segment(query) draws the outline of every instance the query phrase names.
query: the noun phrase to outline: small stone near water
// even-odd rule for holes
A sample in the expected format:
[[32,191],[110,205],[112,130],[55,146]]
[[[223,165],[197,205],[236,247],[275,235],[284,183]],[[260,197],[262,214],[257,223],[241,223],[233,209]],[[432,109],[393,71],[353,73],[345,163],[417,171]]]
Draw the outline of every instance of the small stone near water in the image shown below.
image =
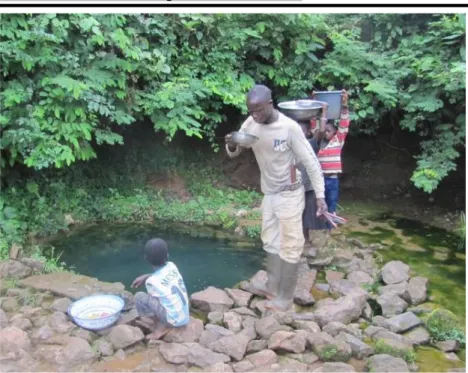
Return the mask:
[[341,340],[335,339],[328,334],[324,332],[320,332],[318,333],[308,333],[307,337],[309,345],[311,346],[312,350],[322,361],[343,362],[347,361],[351,357],[352,351],[350,346],[345,342]]
[[303,331],[295,332],[282,331],[278,331],[271,335],[271,336],[268,340],[268,348],[272,350],[279,351],[283,351],[296,353],[300,353],[304,351],[306,347],[307,339],[307,333]]
[[312,371],[315,373],[329,373],[348,372],[356,372],[355,368],[351,365],[345,363],[339,362],[326,362],[320,367]]
[[210,312],[214,311],[225,312],[229,310],[234,304],[234,302],[224,290],[218,289],[210,285],[208,288],[202,291],[197,292],[191,295],[190,299],[193,307],[203,312]]
[[248,343],[246,353],[253,353],[268,349],[268,342],[265,340],[253,340]]
[[258,317],[257,314],[248,308],[246,307],[238,307],[240,308],[235,308],[231,309],[231,311],[239,314],[243,316],[247,316]]
[[330,282],[330,293],[337,294],[342,296],[354,294],[364,295],[367,296],[367,291],[365,290],[359,285],[347,279],[343,279]]
[[322,327],[333,321],[338,321],[344,324],[348,324],[359,318],[366,302],[366,296],[351,294],[340,298],[325,305],[316,311],[314,315],[315,317],[315,321]]
[[327,284],[321,283],[317,283],[313,286],[317,289],[324,292],[328,292],[330,290],[330,286],[327,282]]
[[347,277],[347,279],[359,285],[367,284],[371,284],[375,281],[374,280],[368,273],[361,271],[355,271],[350,273]]
[[48,321],[52,328],[55,330],[59,333],[67,333],[76,327],[75,326],[75,325],[69,321],[68,317],[62,312],[57,311],[48,317]]
[[226,312],[225,314],[224,312],[223,322],[226,328],[236,333],[242,330],[242,316],[234,312]]
[[114,351],[111,343],[104,339],[99,339],[94,342],[94,347],[98,353],[99,354],[103,356],[112,356]]
[[300,262],[298,272],[298,278],[296,286],[294,293],[294,303],[304,306],[313,305],[315,302],[315,300],[311,293],[311,290],[314,284],[316,278],[317,272],[315,269],[309,269],[308,262],[304,260]]
[[414,277],[409,280],[406,291],[404,295],[404,299],[413,305],[417,305],[422,303],[426,300],[427,296],[427,289],[428,279],[423,277]]
[[0,278],[13,278],[22,279],[31,275],[32,269],[28,266],[16,260],[4,260],[0,262]]
[[22,330],[26,330],[25,331],[32,329],[33,326],[30,320],[26,318],[22,317],[21,317],[14,320],[11,322],[12,326],[14,326]]
[[170,332],[166,334],[163,338],[164,341],[170,343],[180,343],[187,342],[189,343],[198,341],[202,332],[204,328],[202,321],[191,316],[188,324],[184,326],[176,328],[172,328]]
[[310,332],[314,333],[322,331],[320,329],[320,328],[317,323],[316,323],[312,321],[307,321],[295,320],[297,321],[293,321],[292,326],[293,328]]
[[438,349],[444,352],[449,352],[458,351],[460,347],[460,343],[458,341],[454,340],[449,340],[445,341],[437,342],[435,345]]
[[378,354],[370,357],[367,361],[367,366],[370,372],[409,372],[408,366],[406,362],[401,358],[394,357],[390,355],[384,354]]
[[409,271],[410,270],[409,266],[404,263],[400,261],[391,261],[384,265],[381,272],[384,283],[388,285],[400,283],[409,280]]
[[284,329],[273,316],[268,316],[263,318],[256,321],[255,324],[255,329],[256,331],[263,339],[268,340],[272,334],[278,331],[284,330]]
[[452,361],[460,361],[459,357],[454,353],[452,352],[448,353],[445,353],[445,356],[447,360]]
[[404,336],[410,340],[413,344],[418,345],[428,344],[431,338],[429,332],[423,327],[418,327],[414,329],[405,334]]
[[350,334],[354,334],[354,331],[350,331],[347,325],[342,324],[344,323],[338,322],[331,322],[324,326],[322,330],[326,333],[333,337],[335,337],[342,332],[348,333]]
[[6,313],[1,308],[0,311],[0,329],[6,327],[8,324],[9,319]]
[[126,359],[127,355],[123,349],[119,349],[113,356],[118,359],[121,360],[122,360]]
[[385,293],[377,298],[377,303],[381,306],[382,310],[382,315],[385,317],[389,317],[403,313],[407,309],[408,305],[406,302],[395,294],[391,293]]
[[54,336],[55,332],[49,325],[45,325],[43,326],[42,326],[31,334],[32,339],[40,342],[48,339]]
[[68,309],[68,308],[72,303],[73,302],[69,299],[67,298],[60,298],[53,301],[50,307],[52,309],[55,311],[60,311],[58,312],[66,313]]
[[327,282],[329,283],[333,281],[337,281],[343,279],[345,275],[343,272],[336,271],[330,270],[326,270],[325,273],[325,277]]
[[248,355],[244,358],[246,359],[252,363],[255,367],[262,366],[268,364],[272,364],[276,363],[278,359],[277,355],[274,351],[269,349],[265,349],[256,353]]
[[227,294],[231,297],[234,302],[234,306],[237,307],[246,307],[248,306],[250,301],[253,296],[253,294],[239,289],[232,289],[226,288],[225,290]]
[[370,346],[366,344],[354,336],[350,334],[344,332],[340,332],[340,334],[335,339],[340,340],[348,344],[351,348],[352,354],[358,359],[362,359],[371,355],[374,353],[374,349]]
[[213,324],[217,324],[221,325],[223,321],[224,315],[222,312],[216,311],[212,311],[214,312],[209,312],[207,316],[209,322]]
[[387,319],[387,324],[389,330],[395,333],[402,333],[411,329],[421,324],[421,320],[415,315],[411,312],[406,312],[404,313]]
[[8,298],[2,301],[2,309],[6,312],[12,312],[10,313],[16,312],[19,308],[19,304],[16,298]]
[[108,336],[108,340],[113,345],[116,350],[128,347],[144,339],[144,335],[141,329],[127,325],[118,325],[113,327]]
[[89,342],[90,343],[97,339],[98,337],[95,333],[91,332],[91,331],[80,328],[78,328],[72,332],[72,335],[83,339]]
[[247,329],[237,334],[232,336],[225,336],[214,342],[209,345],[209,349],[215,352],[229,356],[238,361],[242,360],[245,354],[247,348],[247,344],[256,337],[252,337],[252,335],[249,335],[249,331]]

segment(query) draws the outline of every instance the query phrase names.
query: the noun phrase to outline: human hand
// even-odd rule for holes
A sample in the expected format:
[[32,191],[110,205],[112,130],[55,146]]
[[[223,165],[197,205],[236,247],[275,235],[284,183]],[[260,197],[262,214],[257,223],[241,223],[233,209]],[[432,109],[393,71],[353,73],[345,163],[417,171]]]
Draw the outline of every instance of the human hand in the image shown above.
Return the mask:
[[136,288],[142,285],[150,275],[146,274],[138,277],[132,282],[131,287],[132,288]]
[[232,140],[232,134],[230,133],[225,136],[225,143],[231,147],[231,146],[234,147],[235,145]]
[[344,89],[343,89],[341,94],[342,102],[342,106],[343,106],[347,107],[348,105],[348,96],[349,96],[347,91]]
[[318,198],[316,199],[317,211],[317,216],[322,216],[326,212],[328,208],[324,198]]

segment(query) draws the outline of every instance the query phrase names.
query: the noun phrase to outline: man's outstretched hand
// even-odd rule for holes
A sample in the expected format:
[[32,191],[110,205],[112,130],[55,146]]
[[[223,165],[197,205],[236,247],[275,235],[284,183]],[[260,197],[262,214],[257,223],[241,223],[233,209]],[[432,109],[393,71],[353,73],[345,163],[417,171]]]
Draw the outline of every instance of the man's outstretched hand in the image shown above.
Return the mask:
[[138,277],[132,282],[131,287],[132,288],[136,288],[142,285],[151,275],[149,274],[145,274]]
[[322,216],[326,212],[328,208],[324,198],[318,198],[316,199],[317,209],[317,216]]

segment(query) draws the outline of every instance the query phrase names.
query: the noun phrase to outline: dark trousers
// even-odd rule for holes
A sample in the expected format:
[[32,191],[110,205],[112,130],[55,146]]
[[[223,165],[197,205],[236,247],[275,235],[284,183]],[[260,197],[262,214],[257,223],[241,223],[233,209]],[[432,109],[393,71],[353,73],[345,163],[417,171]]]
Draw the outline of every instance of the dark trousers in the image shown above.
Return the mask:
[[328,211],[332,213],[336,212],[336,209],[339,197],[339,179],[336,177],[326,177],[324,178],[325,184],[325,199],[328,207]]

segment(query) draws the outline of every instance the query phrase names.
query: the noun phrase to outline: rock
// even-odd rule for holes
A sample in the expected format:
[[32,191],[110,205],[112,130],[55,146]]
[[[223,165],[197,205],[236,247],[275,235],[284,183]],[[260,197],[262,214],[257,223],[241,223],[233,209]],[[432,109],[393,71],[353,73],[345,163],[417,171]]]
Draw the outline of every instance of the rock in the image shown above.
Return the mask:
[[327,282],[327,284],[321,283],[317,283],[313,286],[320,291],[325,292],[329,292],[330,288],[330,286]]
[[343,272],[336,271],[330,270],[326,270],[325,273],[325,278],[328,283],[332,282],[333,281],[337,281],[343,279],[345,275]]
[[91,331],[79,328],[77,329],[76,329],[72,332],[72,336],[78,337],[83,339],[91,343],[99,337]]
[[52,315],[49,316],[48,321],[51,327],[59,333],[67,333],[76,327],[75,326],[72,322],[70,322],[67,316],[62,312],[55,311]]
[[315,309],[318,310],[324,307],[325,306],[332,305],[334,303],[334,299],[332,298],[325,298],[318,301],[317,302],[315,306]]
[[359,285],[367,284],[371,284],[375,281],[374,280],[368,273],[361,271],[355,271],[350,273],[347,277],[348,280]]
[[137,322],[136,322],[140,317],[135,307],[127,312],[123,313],[121,313],[120,317],[117,322],[117,325],[121,325],[125,324],[127,325],[136,326]]
[[255,329],[255,324],[258,319],[251,316],[244,316],[243,318],[242,325],[244,329],[252,328]]
[[194,308],[198,309],[203,312],[210,312],[214,311],[225,312],[229,310],[234,304],[234,302],[225,291],[209,286],[208,288],[202,291],[192,294],[190,298],[191,303]]
[[355,330],[344,324],[340,322],[331,322],[324,326],[322,330],[326,333],[333,337],[335,337],[341,333],[342,332],[343,332],[354,335],[357,339],[362,337],[359,329]]
[[373,315],[373,311],[369,303],[366,303],[364,306],[362,313],[362,317],[366,320],[370,321],[371,320]]
[[159,351],[166,361],[173,364],[191,364],[203,368],[209,367],[221,363],[226,363],[230,361],[229,357],[223,354],[213,352],[208,349],[204,348],[197,343],[166,343],[159,346]]
[[330,294],[336,294],[342,296],[356,294],[367,296],[368,294],[366,290],[365,290],[359,285],[351,281],[346,279],[334,281],[330,282]]
[[311,290],[314,284],[316,278],[317,272],[315,269],[310,270],[306,260],[300,262],[298,270],[298,278],[296,286],[294,293],[294,303],[304,306],[315,304],[315,300],[311,293]]
[[298,361],[305,364],[310,365],[315,363],[318,362],[319,358],[317,355],[312,352],[308,351],[305,351],[307,352],[297,354],[291,353],[285,354],[285,356],[289,357]]
[[209,312],[207,316],[209,323],[213,324],[217,324],[221,325],[223,321],[224,315],[222,312],[216,311],[212,311],[214,312]]
[[449,340],[445,341],[437,342],[435,345],[438,349],[444,352],[450,352],[457,351],[460,349],[460,345],[459,341],[455,340]]
[[351,348],[352,354],[358,359],[362,359],[374,354],[374,349],[370,346],[366,344],[354,336],[350,334],[344,332],[340,332],[340,334],[335,339],[340,340],[348,344]]
[[404,313],[387,319],[387,324],[389,330],[395,333],[402,333],[411,329],[421,324],[421,320],[415,315],[411,312],[406,312]]
[[417,305],[422,303],[426,300],[427,296],[427,289],[428,279],[423,277],[414,277],[409,280],[406,291],[403,297],[406,301],[413,305]]
[[24,317],[29,318],[43,316],[47,314],[47,311],[40,307],[36,307],[24,306],[21,309],[21,311],[24,315]]
[[231,330],[232,332],[236,333],[242,330],[242,316],[234,312],[225,312],[224,315],[223,322],[227,329]]
[[127,325],[118,325],[113,327],[110,332],[108,336],[109,343],[110,341],[116,350],[125,348],[130,346],[144,339],[144,335],[141,329]]
[[245,354],[247,348],[247,344],[253,339],[251,335],[250,336],[247,329],[235,335],[223,337],[214,342],[209,345],[209,349],[215,352],[230,356],[237,361],[242,360]]
[[[294,359],[287,358],[283,358],[279,363],[279,364],[272,364],[269,366],[274,367],[277,365],[279,365],[278,370],[278,371],[283,372],[305,372],[309,371],[307,365],[300,362]],[[265,368],[260,371],[265,372]]]
[[408,311],[410,311],[417,315],[427,313],[429,313],[433,311],[437,308],[440,307],[436,304],[427,302],[416,306],[413,306],[408,308]]
[[250,361],[253,365],[255,367],[263,366],[263,365],[276,363],[278,359],[277,355],[274,351],[269,349],[265,349],[265,350],[252,354],[246,356],[246,360]]
[[366,297],[362,295],[353,295],[355,294],[342,297],[334,301],[330,304],[322,307],[315,312],[315,321],[322,327],[333,321],[338,321],[347,324],[359,318],[366,302]]
[[313,333],[320,332],[320,328],[317,323],[316,323],[312,321],[305,321],[297,320],[292,323],[292,326],[296,329],[298,329]]
[[408,353],[413,352],[413,345],[409,344],[402,340],[391,339],[387,339],[383,338],[378,340],[376,344],[376,352],[381,353],[387,353],[394,356],[404,356]]
[[8,324],[9,319],[6,313],[1,309],[0,310],[0,329],[1,329],[7,326]]
[[378,354],[370,357],[367,361],[367,367],[370,372],[410,372],[406,363],[403,359],[394,357],[386,354]]
[[265,340],[253,340],[249,342],[247,346],[246,353],[253,353],[268,349],[268,342]]
[[289,312],[284,312],[268,310],[269,313],[277,320],[280,325],[289,325],[293,323],[294,317],[293,319],[294,312],[288,311]]
[[217,363],[212,365],[204,369],[206,370],[203,371],[208,372],[233,372],[233,371],[232,367],[228,364],[220,362]]
[[258,334],[264,339],[269,339],[271,335],[278,331],[284,330],[283,328],[273,316],[268,316],[263,318],[256,321],[255,325],[255,329]]
[[119,349],[113,356],[118,359],[121,360],[123,360],[127,358],[127,355],[123,349]]
[[326,373],[345,372],[356,372],[355,368],[351,365],[345,363],[337,362],[326,362],[320,367],[314,370],[313,371],[313,372],[322,373]]
[[249,309],[250,308],[244,307],[240,307],[238,308],[234,308],[229,311],[231,311],[239,314],[243,316],[251,316],[257,318],[257,317],[256,313]]
[[283,351],[296,353],[300,353],[304,351],[306,347],[307,339],[307,333],[303,331],[294,332],[282,331],[278,331],[273,333],[268,340],[268,348],[272,350],[279,351]]
[[50,307],[52,309],[59,312],[66,313],[68,309],[68,308],[72,302],[70,299],[66,298],[60,298],[55,300],[54,300]]
[[24,264],[32,269],[34,273],[41,273],[44,271],[45,267],[45,261],[31,258],[22,258],[20,261]]
[[460,361],[459,357],[454,353],[452,352],[450,353],[445,353],[445,356],[447,360],[452,361],[456,361],[456,362]]
[[388,329],[388,323],[386,318],[382,316],[378,315],[379,316],[375,316],[372,320],[372,324],[379,327]]
[[234,302],[234,306],[237,307],[248,307],[249,303],[253,296],[253,294],[239,289],[233,289],[225,288],[226,293],[231,297]]
[[200,320],[190,316],[190,320],[188,324],[182,327],[174,328],[167,334],[163,338],[164,341],[170,343],[183,343],[185,342],[190,343],[198,341],[203,330],[203,322]]
[[407,309],[408,305],[405,301],[396,295],[392,293],[386,293],[381,295],[376,299],[377,303],[381,306],[382,310],[382,315],[385,317],[389,317],[403,313]]
[[55,332],[49,325],[45,325],[34,331],[31,335],[32,339],[38,341],[39,343],[48,339],[54,336]]
[[409,266],[404,263],[400,261],[391,261],[384,265],[381,271],[382,279],[387,285],[400,283],[409,280],[409,270],[410,270]]
[[252,371],[255,368],[253,364],[248,360],[242,360],[242,361],[232,364],[234,372],[248,372]]
[[99,339],[94,342],[94,347],[98,354],[102,356],[112,356],[114,352],[113,347],[111,343],[104,339]]
[[410,331],[404,335],[408,340],[412,343],[416,345],[421,345],[429,343],[430,339],[431,339],[430,335],[427,330],[423,327],[419,327]]
[[26,318],[22,317],[19,318],[11,322],[11,325],[16,327],[24,331],[31,330],[33,326],[30,320]]
[[9,353],[18,353],[22,350],[25,351],[29,351],[31,348],[31,341],[27,333],[20,329],[14,326],[10,326],[0,330],[0,338],[1,354],[5,355]]
[[309,333],[307,337],[309,344],[311,347],[313,352],[323,361],[343,361],[341,362],[347,361],[351,356],[352,352],[351,348],[347,343],[340,340],[335,339],[328,334],[324,332],[317,333]]
[[217,340],[222,337],[220,335],[208,330],[204,330],[201,334],[198,343],[203,347],[208,348],[209,345]]
[[221,337],[226,336],[231,336],[235,334],[234,332],[223,327],[218,325],[212,324],[207,324],[205,327],[206,330],[204,331],[209,331],[216,334]]
[[330,264],[341,268],[345,268],[349,267],[352,262],[353,258],[354,260],[353,252],[348,249],[336,249],[335,254]]
[[381,295],[388,293],[389,294],[391,293],[396,295],[400,297],[403,297],[407,289],[408,283],[406,282],[401,282],[403,283],[394,284],[390,285],[382,286],[377,289],[378,293]]
[[293,321],[315,321],[315,317],[314,313],[310,312],[304,312],[302,313],[294,313],[292,314],[293,318]]
[[13,278],[22,279],[31,275],[32,269],[19,261],[10,259],[11,260],[4,260],[0,261],[0,278]]
[[18,259],[19,256],[22,251],[22,245],[16,244],[18,243],[12,243],[14,244],[10,247],[9,254],[9,258],[14,260]]
[[410,372],[419,372],[419,368],[417,364],[415,363],[410,363],[412,364],[408,364],[408,368]]
[[372,277],[375,278],[377,273],[377,267],[374,258],[370,256],[363,259],[362,259],[355,257],[352,259],[350,264],[346,269],[347,273],[351,273],[353,272],[360,271],[364,272],[368,274]]
[[8,298],[2,301],[2,309],[7,312],[13,313],[17,311],[19,309],[19,305],[17,299],[15,298]]

